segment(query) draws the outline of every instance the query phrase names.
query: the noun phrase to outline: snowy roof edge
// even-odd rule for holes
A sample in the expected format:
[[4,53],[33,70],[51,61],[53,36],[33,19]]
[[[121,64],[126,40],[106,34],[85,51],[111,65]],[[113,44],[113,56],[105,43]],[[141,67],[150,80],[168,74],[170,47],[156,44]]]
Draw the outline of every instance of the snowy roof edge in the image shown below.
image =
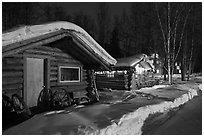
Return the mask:
[[95,53],[111,65],[114,65],[118,62],[108,53],[83,29],[77,25],[74,24],[69,22],[61,21],[57,21],[59,22],[55,22],[39,25],[35,25],[22,27],[16,30],[11,32],[7,32],[2,34],[2,45],[3,47],[8,45],[26,40],[36,37],[51,33],[59,30],[62,29],[68,30],[72,30],[76,32],[76,33],[80,33],[83,34],[83,35],[86,40],[87,45],[91,48],[92,48]]
[[147,55],[143,53],[139,54],[138,54],[131,56],[123,58],[119,58],[118,57],[117,62],[115,66],[116,67],[133,67],[145,58],[147,57]]

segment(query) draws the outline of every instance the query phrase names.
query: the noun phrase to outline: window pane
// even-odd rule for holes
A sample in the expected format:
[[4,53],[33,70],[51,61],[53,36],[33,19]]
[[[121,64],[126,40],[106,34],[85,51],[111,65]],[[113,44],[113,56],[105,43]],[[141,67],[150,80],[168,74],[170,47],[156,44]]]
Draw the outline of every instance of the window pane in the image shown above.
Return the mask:
[[61,81],[79,81],[79,68],[62,68],[60,69],[61,73]]

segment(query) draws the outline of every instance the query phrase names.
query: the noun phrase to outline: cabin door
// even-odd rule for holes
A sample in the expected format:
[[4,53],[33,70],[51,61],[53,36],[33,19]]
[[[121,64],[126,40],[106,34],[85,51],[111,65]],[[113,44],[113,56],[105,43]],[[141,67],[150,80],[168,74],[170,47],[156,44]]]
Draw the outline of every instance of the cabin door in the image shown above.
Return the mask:
[[25,95],[25,99],[26,103],[28,106],[29,107],[37,106],[37,101],[41,90],[43,89],[44,85],[44,59],[34,58],[26,58],[26,82]]

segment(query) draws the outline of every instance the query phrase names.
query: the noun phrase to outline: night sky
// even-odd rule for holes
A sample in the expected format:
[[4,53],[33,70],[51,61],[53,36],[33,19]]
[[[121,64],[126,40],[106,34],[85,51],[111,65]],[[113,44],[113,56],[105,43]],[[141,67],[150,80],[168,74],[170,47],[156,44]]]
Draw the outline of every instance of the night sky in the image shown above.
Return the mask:
[[[20,3],[4,2],[2,5],[2,30],[5,31],[18,26],[40,24],[56,21],[68,21],[77,24],[85,30],[106,50],[114,57],[116,58],[129,56],[141,53],[149,54],[153,52],[157,52],[163,56],[164,56],[164,52],[163,39],[155,8],[155,3],[139,2],[107,2],[102,4],[99,2],[69,2],[64,2],[29,2]],[[178,34],[175,36],[177,49],[180,43],[181,43],[188,46],[195,45],[194,50],[194,58],[195,66],[199,72],[201,70],[202,46],[202,3],[171,3],[171,20],[173,20],[176,13],[176,9],[180,10],[180,15],[178,19],[178,29],[176,29]],[[166,11],[165,7],[167,3],[156,3],[159,8],[158,13],[161,19],[161,25],[166,27]],[[180,41],[181,32],[185,33],[181,42]],[[183,26],[186,17],[186,27]],[[180,51],[179,57],[182,59],[182,54]],[[182,31],[182,27],[186,31]],[[193,40],[194,44],[190,44]],[[113,16],[119,16],[116,18]],[[185,43],[185,38],[187,42]]]

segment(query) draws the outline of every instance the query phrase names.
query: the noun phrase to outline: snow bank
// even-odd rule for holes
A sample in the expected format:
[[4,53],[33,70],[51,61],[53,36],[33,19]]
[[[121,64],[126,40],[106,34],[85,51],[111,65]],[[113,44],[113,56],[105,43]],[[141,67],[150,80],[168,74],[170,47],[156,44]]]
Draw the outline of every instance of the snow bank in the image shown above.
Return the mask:
[[19,42],[25,40],[36,37],[40,36],[54,32],[58,31],[62,29],[69,30],[87,44],[84,46],[88,46],[97,54],[103,59],[112,65],[115,65],[117,61],[111,56],[94,40],[85,30],[78,26],[74,24],[69,22],[65,22],[61,21],[62,22],[55,22],[47,24],[38,25],[28,26],[22,27],[14,31],[5,33],[2,34],[2,43],[3,47],[13,43]]
[[172,102],[170,101],[166,101],[159,104],[151,105],[146,105],[148,106],[141,107],[135,111],[124,115],[122,116],[124,117],[120,118],[119,122],[115,122],[113,121],[112,125],[109,126],[103,129],[98,130],[91,133],[89,132],[91,131],[83,132],[86,134],[90,134],[109,135],[136,135],[141,135],[142,133],[142,126],[144,125],[144,121],[147,119],[150,114],[153,114],[158,112],[162,113],[166,111],[169,111],[170,109],[178,107],[183,104],[192,99],[193,97],[198,95],[196,89],[188,88],[188,90],[189,92],[176,99]]
[[147,90],[151,89],[149,90],[161,88],[169,87],[171,85],[155,85],[152,87],[146,87],[139,90],[142,90],[147,89]]

